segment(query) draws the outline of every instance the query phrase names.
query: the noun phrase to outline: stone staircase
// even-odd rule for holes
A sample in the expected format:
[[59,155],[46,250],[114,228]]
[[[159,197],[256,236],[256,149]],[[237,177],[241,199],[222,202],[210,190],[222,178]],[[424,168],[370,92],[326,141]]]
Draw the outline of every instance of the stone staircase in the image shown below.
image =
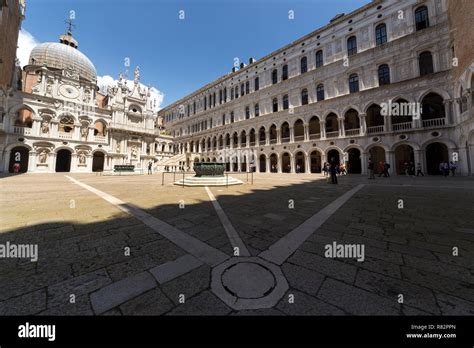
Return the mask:
[[177,171],[181,163],[186,162],[186,154],[178,154],[164,159],[163,159],[154,164],[155,165],[158,171],[164,171],[165,166],[169,166],[171,171],[174,166],[175,167]]

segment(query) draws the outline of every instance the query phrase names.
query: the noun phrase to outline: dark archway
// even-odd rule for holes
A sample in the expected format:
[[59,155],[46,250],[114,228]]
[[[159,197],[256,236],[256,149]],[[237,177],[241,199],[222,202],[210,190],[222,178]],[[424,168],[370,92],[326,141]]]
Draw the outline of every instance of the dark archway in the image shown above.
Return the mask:
[[373,146],[369,151],[369,157],[372,161],[374,164],[374,173],[380,173],[379,166],[380,168],[380,162],[384,162],[386,161],[384,148],[383,148],[379,146]]
[[56,159],[56,164],[55,171],[58,172],[68,172],[70,171],[71,159],[71,151],[66,149],[62,149],[57,152]]
[[361,156],[360,150],[356,148],[352,148],[347,151],[348,155],[347,172],[350,174],[361,174],[362,171]]
[[261,154],[259,158],[259,171],[262,172],[266,172],[266,156],[263,154]]
[[270,168],[271,172],[278,172],[278,158],[276,154],[271,154],[270,157]]
[[334,162],[337,164],[341,163],[340,162],[340,155],[338,150],[333,149],[328,152],[327,159],[328,163],[330,163]]
[[298,172],[298,165],[299,167],[299,172],[301,173],[305,173],[305,155],[303,152],[299,152],[295,154],[295,160],[294,158],[295,166],[295,171]]
[[430,175],[437,175],[441,174],[439,167],[440,163],[447,162],[449,157],[448,154],[448,149],[446,145],[442,143],[436,142],[429,144],[426,148],[426,155],[427,173]]
[[10,173],[14,173],[14,167],[15,163],[19,163],[19,167],[18,172],[21,173],[26,173],[28,169],[29,151],[29,149],[23,146],[17,146],[12,149],[10,153],[9,167],[9,171]]
[[92,171],[95,172],[102,172],[104,169],[104,164],[105,158],[104,153],[98,151],[93,154]]
[[319,151],[315,150],[316,151],[311,152],[310,157],[310,169],[311,173],[321,173],[322,166],[321,161],[321,154]]
[[290,173],[291,171],[291,162],[289,153],[286,153],[286,152],[282,154],[281,161],[281,171],[284,173]]
[[407,167],[406,163],[410,164],[411,161],[415,166],[414,149],[409,145],[403,144],[398,146],[397,146],[395,150],[395,157],[396,173],[400,175],[405,173],[405,171]]

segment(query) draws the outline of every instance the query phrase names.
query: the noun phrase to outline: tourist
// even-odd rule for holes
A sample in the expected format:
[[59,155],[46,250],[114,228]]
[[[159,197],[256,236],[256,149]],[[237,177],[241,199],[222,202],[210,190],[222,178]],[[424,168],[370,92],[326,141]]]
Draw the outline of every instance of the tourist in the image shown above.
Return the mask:
[[386,162],[384,162],[384,177],[390,177],[389,170],[390,168],[390,164]]
[[374,172],[374,165],[373,161],[369,158],[369,159],[368,165],[369,175],[368,179],[375,179]]
[[148,166],[148,175],[151,175],[152,173],[152,161],[149,161]]
[[347,173],[346,168],[344,163],[340,163],[339,168],[340,175],[347,175]]
[[439,165],[439,170],[442,175],[444,172],[444,162],[441,162]]
[[422,168],[421,163],[417,163],[416,170],[416,174],[417,178],[421,173],[421,176],[425,176],[424,175],[422,171]]
[[329,175],[328,174],[328,169],[327,164],[328,163],[324,162],[322,170],[323,170],[324,177],[325,176]]
[[415,176],[415,166],[413,162],[411,161],[410,160],[409,167],[409,173],[411,176]]
[[13,169],[14,173],[16,173],[16,174],[20,172],[20,163],[16,162],[15,164],[14,162]]
[[449,175],[450,168],[448,162],[444,162],[443,165],[443,171],[444,177],[450,176]]
[[408,162],[404,162],[404,171],[406,176],[409,176],[410,167]]
[[457,168],[456,164],[452,161],[451,161],[449,165],[453,178],[455,176],[455,172]]
[[330,169],[331,183],[334,184],[338,184],[337,179],[337,165],[335,161],[333,160],[332,159],[330,166],[329,171]]
[[300,164],[297,164],[296,167],[296,172],[298,175],[301,171],[301,167]]
[[379,172],[379,177],[383,176],[382,175],[386,176],[384,174],[385,170],[385,166],[383,161],[379,162],[378,170]]

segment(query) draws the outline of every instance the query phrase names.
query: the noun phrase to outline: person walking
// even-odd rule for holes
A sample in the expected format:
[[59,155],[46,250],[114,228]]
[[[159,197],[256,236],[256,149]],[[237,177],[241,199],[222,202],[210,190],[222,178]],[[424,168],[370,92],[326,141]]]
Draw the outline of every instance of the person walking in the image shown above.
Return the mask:
[[389,168],[390,170],[390,164],[386,162],[384,162],[384,177],[390,177]]
[[456,164],[452,161],[449,164],[449,166],[453,177],[455,176],[455,172],[457,168]]
[[448,162],[444,162],[443,165],[443,171],[444,177],[448,177],[449,175],[449,164]]
[[335,161],[333,160],[332,159],[330,166],[329,170],[330,170],[331,179],[331,183],[334,184],[338,184],[337,177],[337,165]]
[[301,171],[301,167],[298,163],[296,166],[296,172],[298,175]]
[[17,174],[20,172],[20,163],[16,162],[15,164],[14,162],[13,169],[14,173]]
[[384,175],[385,168],[384,163],[382,160],[381,162],[379,162],[378,168],[379,176],[380,178],[383,174]]
[[368,179],[375,179],[374,172],[374,165],[373,161],[369,158],[369,159],[368,165],[369,175]]
[[423,172],[422,171],[421,163],[417,163],[416,170],[416,176],[418,177],[419,175],[424,176]]
[[152,161],[149,161],[148,166],[148,175],[151,175],[152,173]]

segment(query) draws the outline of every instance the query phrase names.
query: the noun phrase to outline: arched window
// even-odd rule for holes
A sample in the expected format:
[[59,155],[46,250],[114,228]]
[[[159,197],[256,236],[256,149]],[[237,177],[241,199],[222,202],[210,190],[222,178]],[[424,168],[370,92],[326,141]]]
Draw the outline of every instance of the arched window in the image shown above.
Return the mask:
[[216,94],[214,91],[213,96],[213,107],[215,107],[216,101]]
[[278,73],[276,69],[275,68],[272,72],[272,84],[276,84],[278,81]]
[[234,112],[232,111],[230,115],[230,122],[233,123],[234,121]]
[[349,92],[351,93],[355,93],[359,91],[359,82],[358,75],[356,74],[351,74],[349,78]]
[[258,91],[259,89],[259,79],[257,76],[254,80],[254,91]]
[[241,92],[240,95],[243,96],[245,95],[245,88],[243,82],[241,85],[241,90],[240,88]]
[[227,88],[224,88],[223,92],[223,96],[224,104],[227,100]]
[[376,46],[381,45],[387,42],[387,33],[386,26],[383,22],[382,24],[377,25],[375,30],[376,38]]
[[248,119],[250,118],[250,110],[248,105],[245,109],[245,118]]
[[238,86],[235,86],[235,98],[237,99],[239,96],[239,90]]
[[226,123],[226,116],[224,113],[222,116],[222,125],[225,125]]
[[231,100],[235,99],[234,98],[234,90],[231,86],[230,90],[231,92]]
[[383,64],[379,66],[378,70],[378,74],[379,86],[390,84],[390,70],[388,65],[387,64]]
[[222,104],[223,98],[222,100],[223,96],[222,90],[223,89],[219,90],[219,104]]
[[284,95],[283,98],[283,109],[286,110],[289,108],[289,102],[288,95]]
[[308,91],[307,89],[303,89],[301,92],[301,105],[307,105],[308,103]]
[[207,100],[205,96],[203,102],[204,100],[204,110],[207,110]]
[[429,21],[428,10],[426,6],[421,6],[415,10],[415,20],[416,30],[418,31],[429,27]]
[[317,101],[321,101],[325,99],[324,86],[323,84],[319,84],[316,89],[317,99]]
[[316,68],[322,67],[323,65],[323,52],[324,51],[320,50],[316,52]]
[[282,80],[284,80],[288,79],[288,65],[284,65],[282,68]]
[[259,108],[259,104],[257,104],[259,103],[255,104],[254,109],[255,117],[258,117],[260,115]]
[[423,52],[419,55],[419,64],[420,76],[422,76],[430,74],[434,72],[433,64],[433,60],[431,52],[427,51]]
[[246,81],[245,86],[246,95],[247,94],[251,93],[250,92],[250,88],[249,81]]
[[275,97],[272,101],[273,112],[278,112],[278,99],[276,98]]
[[348,38],[347,43],[347,47],[348,57],[357,53],[357,40],[355,36],[352,36]]
[[305,56],[301,58],[300,63],[300,70],[301,74],[306,73],[307,71],[307,57]]

